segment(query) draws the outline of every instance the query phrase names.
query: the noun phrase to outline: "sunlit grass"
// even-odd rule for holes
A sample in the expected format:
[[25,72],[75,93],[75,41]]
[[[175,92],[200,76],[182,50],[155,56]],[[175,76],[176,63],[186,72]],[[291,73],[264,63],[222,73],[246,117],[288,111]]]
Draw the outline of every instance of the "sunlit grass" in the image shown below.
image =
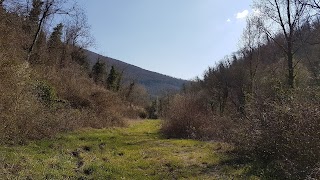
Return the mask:
[[130,121],[128,128],[119,128],[99,130],[92,129],[88,129],[61,135],[52,140],[34,141],[25,146],[1,146],[0,149],[1,154],[0,159],[0,179],[24,179],[28,178],[37,179],[230,179],[239,178],[246,172],[244,167],[236,169],[220,163],[229,158],[225,153],[232,148],[226,144],[220,143],[204,142],[192,140],[164,139],[160,134],[159,130],[162,122],[158,120],[147,120],[145,121]]

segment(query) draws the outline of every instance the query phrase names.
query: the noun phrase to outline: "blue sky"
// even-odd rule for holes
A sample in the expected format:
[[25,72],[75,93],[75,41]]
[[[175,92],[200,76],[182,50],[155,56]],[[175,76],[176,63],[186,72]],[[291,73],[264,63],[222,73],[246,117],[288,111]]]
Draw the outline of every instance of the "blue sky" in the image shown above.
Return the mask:
[[245,25],[245,17],[252,12],[251,6],[251,0],[226,0],[222,1],[218,0],[78,0],[79,4],[84,8],[87,13],[89,23],[92,29],[92,34],[95,38],[97,47],[90,49],[103,55],[118,59],[131,64],[153,71],[179,78],[187,79],[191,79],[197,76],[201,76],[208,66],[213,66],[225,56],[237,50],[242,32]]

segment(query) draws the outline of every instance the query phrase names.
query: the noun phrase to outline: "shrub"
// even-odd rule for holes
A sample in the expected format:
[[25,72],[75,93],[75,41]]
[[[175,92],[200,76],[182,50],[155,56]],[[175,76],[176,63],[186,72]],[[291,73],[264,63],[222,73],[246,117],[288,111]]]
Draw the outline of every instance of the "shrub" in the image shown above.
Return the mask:
[[98,120],[99,121],[94,124],[96,125],[90,125],[90,127],[99,128],[101,128],[113,126],[120,126],[124,125],[124,122],[122,118],[123,116],[122,112],[124,111],[123,103],[122,103],[121,99],[117,95],[117,94],[110,91],[103,89],[101,89],[97,91],[92,93],[90,99],[92,101],[93,105],[92,110],[96,115]]
[[147,112],[144,110],[140,110],[139,113],[139,118],[144,119],[146,119],[148,116]]
[[120,126],[124,124],[122,118],[124,109],[123,102],[117,94],[113,92],[107,90],[103,87],[95,84],[82,69],[80,65],[74,64],[70,64],[62,69],[54,67],[41,66],[37,67],[36,66],[37,70],[41,76],[37,76],[37,79],[42,79],[43,81],[47,81],[55,87],[57,94],[58,98],[66,101],[66,105],[70,106],[69,108],[71,111],[76,110],[84,117],[89,117],[82,123],[83,127],[103,128],[111,126]]
[[57,96],[54,88],[46,82],[41,81],[37,83],[36,84],[36,91],[37,95],[40,100],[40,101],[44,103],[44,105],[49,106],[53,106],[53,105],[57,100]]
[[29,63],[21,61],[2,58],[0,61],[0,114],[0,137],[1,143],[11,144],[24,143],[28,140],[39,139],[53,136],[59,132],[72,130],[86,127],[101,128],[124,125],[122,118],[122,102],[118,95],[94,84],[76,67],[59,70],[47,67],[42,67],[42,72],[40,67],[29,67]]
[[131,119],[144,119],[148,118],[148,114],[145,109],[137,106],[127,104],[127,106],[126,107],[122,107],[124,108],[124,112],[123,112],[125,117]]
[[241,129],[236,132],[237,139],[233,139],[240,151],[260,164],[264,170],[263,174],[267,177],[275,179],[301,179],[305,178],[317,168],[320,161],[320,153],[319,149],[320,145],[320,112],[319,105],[320,99],[316,99],[315,90],[305,90],[303,91],[295,91],[285,99],[280,100],[266,99],[262,102],[252,102],[247,105],[247,118],[242,119]]
[[273,95],[268,97],[260,95],[262,97],[247,97],[245,109],[245,114],[234,112],[222,117],[214,114],[204,94],[199,93],[176,95],[171,102],[161,131],[169,138],[187,138],[219,140],[235,145],[236,148],[234,152],[241,158],[248,160],[252,160],[253,164],[252,169],[257,175],[262,176],[268,179],[292,179],[319,178],[319,173],[320,153],[319,149],[320,145],[320,94],[319,88],[312,88],[309,87],[301,89],[298,88],[294,90],[284,89],[273,90]]
[[176,95],[173,99],[171,103],[168,111],[166,115],[165,120],[162,127],[162,131],[167,137],[172,138],[185,138],[206,139],[210,139],[221,140],[225,138],[228,132],[232,125],[231,121],[225,118],[214,115],[210,108],[209,103],[206,103],[206,100],[203,94],[199,93],[197,94],[192,94]]
[[[27,139],[41,138],[47,136],[48,130],[54,127],[49,113],[45,111],[41,103],[38,102],[37,97],[33,93],[33,88],[30,82],[30,78],[31,70],[27,62],[21,62],[14,60],[10,61],[3,57],[0,62],[0,112],[0,138],[2,143],[23,143]],[[44,129],[42,128],[44,124],[49,125]]]
[[[34,36],[30,30],[33,26],[28,23],[27,19],[13,12],[7,12],[0,8],[0,99],[0,144],[11,144],[24,143],[28,140],[39,139],[53,136],[58,132],[87,127],[92,127],[101,128],[118,125],[119,126],[124,124],[122,120],[123,104],[118,95],[98,86],[89,78],[87,70],[83,66],[87,65],[83,54],[79,54],[75,55],[71,49],[75,49],[78,47],[66,46],[63,49],[56,47],[57,53],[49,53],[46,42],[46,36],[45,32],[41,32],[31,56],[30,61],[26,63],[27,56],[27,52]],[[53,59],[58,61],[52,62]]]

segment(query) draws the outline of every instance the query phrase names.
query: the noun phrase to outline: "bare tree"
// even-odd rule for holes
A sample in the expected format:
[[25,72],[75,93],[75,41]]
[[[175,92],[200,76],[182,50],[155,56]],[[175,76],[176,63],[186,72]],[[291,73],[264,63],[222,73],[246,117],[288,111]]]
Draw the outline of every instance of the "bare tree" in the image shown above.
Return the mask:
[[255,78],[260,61],[260,53],[261,47],[263,44],[263,33],[259,27],[260,27],[261,23],[260,19],[257,14],[253,16],[248,18],[247,20],[247,24],[242,36],[242,40],[243,46],[240,50],[244,59],[248,59],[249,71],[250,82],[249,87],[250,92],[254,92],[254,86]]
[[84,10],[78,7],[74,7],[74,12],[68,19],[64,24],[65,24],[65,31],[64,40],[66,44],[79,47],[82,48],[86,48],[94,44],[94,40],[90,33],[90,25],[88,24],[88,20]]
[[34,49],[36,43],[38,39],[46,20],[58,14],[68,14],[72,11],[70,9],[68,10],[65,6],[67,2],[67,0],[45,0],[43,3],[42,9],[40,15],[36,30],[34,34],[32,42],[28,49],[27,60],[29,61]]
[[[255,3],[255,7],[260,10],[262,15],[260,17],[264,23],[261,27],[270,39],[271,39],[282,49],[286,56],[287,63],[288,73],[287,81],[290,88],[294,88],[295,72],[294,56],[300,47],[297,42],[301,40],[296,37],[296,32],[303,23],[308,19],[306,11],[306,5],[299,2],[299,0],[260,0]],[[283,41],[278,41],[277,37],[280,33],[283,37]]]
[[68,16],[67,15],[68,18],[64,20],[63,48],[62,55],[60,63],[62,66],[67,63],[66,62],[68,58],[67,59],[67,54],[71,52],[71,60],[78,63],[79,64],[84,67],[88,69],[89,65],[86,59],[86,56],[83,50],[93,45],[94,45],[94,39],[91,35],[90,30],[91,27],[88,23],[87,17],[83,9],[77,6],[74,6],[74,12]]
[[319,9],[320,11],[320,0],[299,0],[299,3],[303,4],[310,7],[314,9]]

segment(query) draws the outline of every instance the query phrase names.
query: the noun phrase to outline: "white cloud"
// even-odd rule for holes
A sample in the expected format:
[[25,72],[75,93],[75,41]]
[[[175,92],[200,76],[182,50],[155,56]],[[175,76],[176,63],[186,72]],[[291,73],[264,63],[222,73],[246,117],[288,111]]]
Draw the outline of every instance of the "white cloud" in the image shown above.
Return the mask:
[[228,24],[230,21],[231,23],[231,19],[227,19]]
[[247,17],[249,13],[249,11],[247,10],[245,10],[242,12],[237,13],[236,18],[238,19],[242,19]]

